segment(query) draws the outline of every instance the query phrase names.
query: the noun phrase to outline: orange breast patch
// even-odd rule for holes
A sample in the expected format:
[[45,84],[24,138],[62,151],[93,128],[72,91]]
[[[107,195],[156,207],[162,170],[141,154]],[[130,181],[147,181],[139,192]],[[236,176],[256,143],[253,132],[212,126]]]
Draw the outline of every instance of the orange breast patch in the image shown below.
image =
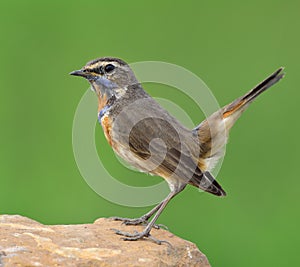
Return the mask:
[[107,103],[107,97],[105,93],[103,96],[98,96],[98,112],[99,114],[100,110],[102,110]]
[[110,146],[111,145],[112,147],[112,136],[111,138],[112,120],[107,116],[103,116],[103,118],[101,120],[101,124],[103,128],[104,134]]

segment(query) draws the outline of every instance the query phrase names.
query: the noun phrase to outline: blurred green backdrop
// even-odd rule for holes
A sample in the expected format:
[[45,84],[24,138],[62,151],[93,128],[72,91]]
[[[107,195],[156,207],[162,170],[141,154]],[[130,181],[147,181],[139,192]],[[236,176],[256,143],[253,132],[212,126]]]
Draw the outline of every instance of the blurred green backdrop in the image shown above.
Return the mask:
[[[72,123],[77,104],[89,86],[86,81],[69,76],[69,72],[84,65],[88,60],[103,56],[113,56],[122,58],[128,62],[155,60],[170,62],[185,67],[200,76],[209,86],[222,106],[244,93],[281,65],[286,67],[287,76],[284,80],[258,99],[233,128],[224,163],[218,177],[229,196],[221,200],[209,194],[199,194],[195,188],[188,188],[172,201],[158,221],[169,226],[172,232],[197,244],[208,257],[213,266],[294,266],[298,265],[299,233],[299,201],[297,197],[300,184],[297,166],[299,149],[299,54],[300,40],[299,29],[300,1],[257,0],[249,1],[152,1],[147,3],[140,1],[73,1],[44,2],[35,1],[14,1],[0,3],[0,31],[1,45],[0,54],[1,118],[0,183],[0,214],[21,214],[47,224],[63,224],[91,222],[99,217],[114,215],[136,217],[148,211],[151,207],[131,208],[117,205],[109,202],[99,196],[87,185],[77,169],[72,150]],[[159,182],[158,178],[124,170],[115,158],[103,137],[101,127],[97,126],[95,137],[97,145],[103,152],[102,157],[106,167],[122,180],[134,185],[143,185]],[[188,100],[178,91],[149,84],[146,89],[154,96],[170,99],[187,111],[196,125],[204,116],[198,111],[194,112]]]

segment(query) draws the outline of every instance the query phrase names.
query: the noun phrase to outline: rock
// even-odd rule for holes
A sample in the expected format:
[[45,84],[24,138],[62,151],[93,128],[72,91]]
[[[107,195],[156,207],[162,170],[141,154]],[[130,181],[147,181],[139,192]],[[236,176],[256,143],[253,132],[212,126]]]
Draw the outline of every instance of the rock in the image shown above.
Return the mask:
[[43,225],[33,220],[17,215],[0,215],[0,267],[31,266],[61,266],[65,267],[72,266],[84,267],[109,266],[191,266],[207,267],[210,266],[205,255],[199,251],[195,244],[180,238],[165,230],[159,229],[153,229],[151,233],[155,237],[161,240],[167,240],[171,245],[165,243],[158,245],[147,239],[136,241],[124,241],[110,229],[115,228],[125,231],[141,231],[144,226],[126,226],[117,221],[112,221],[111,219],[101,218],[97,220],[92,224],[68,225]]

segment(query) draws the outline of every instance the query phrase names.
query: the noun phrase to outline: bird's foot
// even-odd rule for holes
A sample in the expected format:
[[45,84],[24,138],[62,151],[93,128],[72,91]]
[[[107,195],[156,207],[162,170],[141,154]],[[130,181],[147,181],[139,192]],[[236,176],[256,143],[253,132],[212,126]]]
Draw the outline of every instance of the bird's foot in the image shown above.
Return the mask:
[[[128,225],[142,225],[147,226],[148,224],[149,223],[147,218],[143,216],[139,218],[132,218],[134,219],[129,218],[117,217],[110,217],[110,219],[117,221],[122,221],[123,224]],[[153,228],[157,229],[161,229],[162,228],[168,230],[168,227],[162,224],[155,224],[154,223]]]
[[122,239],[125,241],[135,241],[146,238],[150,239],[150,240],[159,245],[164,244],[162,243],[166,243],[171,246],[173,246],[167,241],[163,240],[159,240],[150,235],[151,234],[147,231],[140,232],[134,231],[136,232],[132,233],[121,231],[117,229],[110,229],[112,230],[118,235],[124,236]]
[[117,221],[122,221],[123,224],[128,225],[146,225],[148,224],[148,220],[144,217],[143,216],[139,218],[132,218],[134,219],[129,218],[117,217],[111,217],[110,219]]

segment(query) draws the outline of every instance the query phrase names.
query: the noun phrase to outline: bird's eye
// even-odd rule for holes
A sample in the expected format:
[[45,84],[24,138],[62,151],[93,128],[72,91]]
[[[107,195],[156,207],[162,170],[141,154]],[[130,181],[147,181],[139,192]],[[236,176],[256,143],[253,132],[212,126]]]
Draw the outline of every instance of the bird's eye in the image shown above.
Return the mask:
[[108,73],[114,70],[115,68],[115,66],[111,64],[109,64],[105,66],[105,72]]

